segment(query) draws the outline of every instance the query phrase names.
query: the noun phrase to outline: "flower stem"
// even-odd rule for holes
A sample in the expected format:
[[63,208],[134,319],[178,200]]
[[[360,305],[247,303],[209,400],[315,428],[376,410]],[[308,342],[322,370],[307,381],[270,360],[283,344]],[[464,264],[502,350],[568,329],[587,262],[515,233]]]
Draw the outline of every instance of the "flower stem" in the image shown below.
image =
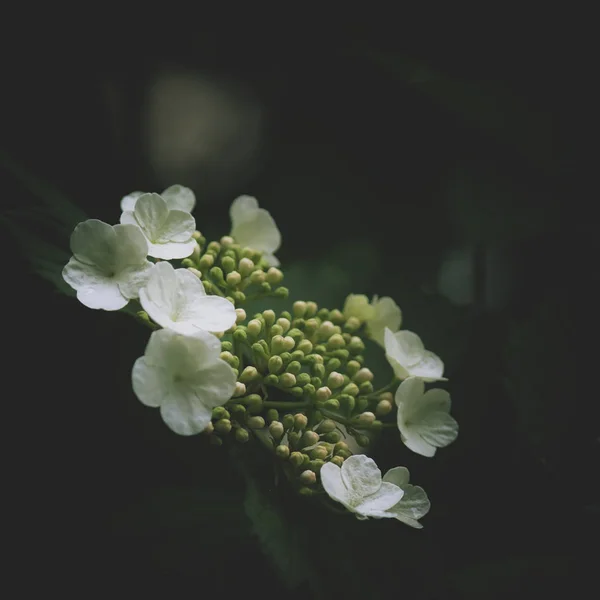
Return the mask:
[[263,405],[266,408],[274,408],[278,409],[295,408],[305,408],[310,407],[311,403],[310,399],[305,401],[292,402],[280,401],[264,401]]
[[398,378],[394,377],[390,383],[383,387],[373,392],[366,397],[369,399],[373,399],[377,398],[380,394],[390,390],[391,389],[395,386],[401,382]]

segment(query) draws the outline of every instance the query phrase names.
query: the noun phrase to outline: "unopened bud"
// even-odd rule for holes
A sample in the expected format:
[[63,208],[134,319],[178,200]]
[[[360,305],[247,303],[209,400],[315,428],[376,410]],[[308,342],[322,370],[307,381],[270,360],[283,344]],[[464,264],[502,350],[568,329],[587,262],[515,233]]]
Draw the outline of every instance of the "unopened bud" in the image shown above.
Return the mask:
[[315,444],[319,441],[319,436],[316,432],[312,431],[306,431],[303,436],[302,439],[302,443],[304,447],[311,446]]
[[283,436],[284,432],[284,428],[282,423],[278,421],[273,421],[269,426],[269,432],[275,441],[279,441]]
[[340,432],[336,430],[337,431],[332,431],[329,433],[325,434],[323,439],[327,442],[332,443],[336,443],[340,441],[342,436],[341,436]]
[[209,441],[211,445],[220,446],[223,444],[223,440],[218,436],[213,434],[209,437]]
[[212,419],[215,420],[223,419],[224,418],[229,419],[230,417],[230,413],[222,406],[217,406],[219,407],[215,407],[212,411]]
[[[304,338],[304,333],[298,329],[297,328],[293,328],[287,332],[288,336],[293,338],[296,343],[299,344]],[[312,349],[312,344],[311,347]]]
[[336,428],[336,424],[333,420],[329,419],[325,420],[319,424],[318,431],[323,434],[329,433],[335,430]]
[[239,358],[238,360],[232,353],[228,351],[224,351],[220,353],[220,358],[226,362],[231,366],[236,369],[239,364]]
[[214,427],[216,432],[220,434],[227,434],[231,431],[232,427],[231,421],[228,419],[221,419],[215,423]]
[[336,411],[340,409],[340,402],[338,399],[334,398],[329,398],[324,404],[324,408],[328,410]]
[[357,336],[353,336],[350,341],[348,345],[348,349],[351,353],[355,354],[359,354],[365,350],[365,345],[361,338]]
[[300,362],[303,361],[305,357],[303,352],[299,350],[294,350],[291,354],[291,360]]
[[390,402],[391,403],[393,403],[394,399],[394,397],[392,393],[388,391],[389,392],[384,392],[379,395],[379,399],[382,400],[386,400]]
[[257,370],[254,366],[247,366],[242,372],[239,377],[239,381],[243,383],[250,383],[260,378],[260,376]]
[[263,311],[262,315],[264,319],[267,326],[272,326],[275,322],[276,316],[274,311],[270,309]]
[[[300,373],[296,375],[296,382],[298,386],[303,387],[310,383],[311,379],[310,375],[307,373]],[[289,363],[292,364],[294,363]]]
[[250,275],[250,281],[255,284],[261,284],[265,282],[266,278],[264,271],[260,270],[254,270]]
[[246,406],[249,413],[253,414],[257,414],[261,412],[263,407],[263,400],[260,395],[256,394],[250,394],[242,400]]
[[233,397],[238,397],[243,396],[246,392],[246,388],[245,384],[239,381],[237,381],[235,385],[235,387],[232,398]]
[[247,276],[253,271],[255,267],[254,263],[251,259],[244,257],[239,261],[238,266],[238,270],[243,277]]
[[234,244],[234,239],[230,236],[223,236],[220,241],[221,244],[223,248],[228,248]]
[[342,394],[339,398],[341,406],[345,414],[350,415],[354,410],[356,402],[354,397],[346,394]]
[[279,286],[281,287],[277,287],[273,292],[273,296],[284,299],[288,297],[289,295],[289,289],[285,287]]
[[279,374],[283,368],[283,361],[280,355],[274,355],[269,358],[268,365],[269,372],[273,374]]
[[332,394],[332,390],[328,387],[327,386],[323,386],[316,390],[316,399],[321,401],[325,401],[329,399],[330,398]]
[[211,254],[205,254],[199,259],[198,264],[203,273],[204,272],[205,272],[211,268],[214,264],[214,256]]
[[181,265],[183,268],[187,268],[194,267],[195,263],[190,258],[186,258],[181,261]]
[[354,436],[356,441],[358,445],[362,447],[366,447],[370,444],[370,440],[368,436],[363,434],[358,434]]
[[290,450],[288,446],[286,445],[278,445],[275,449],[275,455],[284,460],[288,459],[290,456]]
[[239,272],[235,271],[231,271],[233,272],[228,273],[226,280],[228,285],[235,287],[236,286],[240,284],[242,278]]
[[235,308],[236,316],[236,323],[240,323],[244,321],[245,321],[247,314],[246,316],[246,311],[242,308],[237,308],[236,310]]
[[193,267],[188,267],[188,269],[187,270],[200,279],[202,277],[202,273],[197,269]]
[[389,400],[385,399],[379,401],[376,408],[376,416],[381,417],[385,416],[391,412],[393,405]]
[[330,372],[335,371],[341,368],[342,364],[341,360],[337,358],[333,358],[327,361],[326,369]]
[[354,360],[351,360],[347,363],[346,368],[346,373],[351,377],[353,377],[361,368],[361,364]]
[[327,320],[322,323],[318,329],[318,333],[320,338],[325,340],[332,336],[335,333],[334,324],[330,321]]
[[271,284],[276,284],[280,283],[283,279],[283,272],[275,267],[270,267],[266,274],[266,280]]
[[304,456],[301,452],[295,451],[289,455],[289,457],[290,463],[295,467],[299,467],[303,465],[304,461]]
[[349,383],[343,388],[342,392],[343,394],[347,394],[351,396],[357,396],[359,392],[358,386],[354,383]]
[[249,432],[245,429],[241,428],[237,428],[235,432],[235,438],[237,442],[243,443],[248,442],[249,438]]
[[290,351],[294,349],[295,345],[295,340],[291,337],[286,335],[283,339],[284,347],[286,351]]
[[288,388],[290,388],[296,385],[296,378],[294,374],[286,372],[286,373],[281,374],[279,377],[279,382],[281,386]]
[[346,321],[344,325],[344,329],[349,333],[353,333],[359,329],[361,325],[361,322],[357,317],[351,316]]
[[279,421],[279,413],[277,409],[271,408],[266,411],[266,419],[269,424],[270,424],[275,421]]
[[237,327],[235,331],[233,333],[233,337],[235,341],[242,342],[242,343],[247,341],[247,332],[245,327]]
[[293,315],[297,318],[302,318],[305,316],[307,308],[307,303],[303,301],[296,301],[293,305]]
[[272,332],[270,332],[272,336],[279,335],[281,335],[283,338],[282,333],[283,335],[283,328],[279,325],[277,323],[273,325],[272,324],[271,331]]
[[321,344],[317,344],[319,345],[314,346],[313,351],[315,353],[321,355],[325,354],[327,350],[325,345]]
[[233,272],[236,266],[236,261],[230,256],[226,256],[222,258],[221,263],[223,269],[226,273],[230,273]]
[[374,413],[370,412],[364,412],[357,416],[358,424],[370,426],[376,418]]
[[299,361],[292,361],[286,366],[286,371],[295,375],[301,372],[302,366]]
[[323,364],[319,363],[316,363],[312,365],[311,370],[313,376],[321,378],[321,379],[324,378],[326,372],[326,368]]
[[265,282],[260,283],[260,289],[261,293],[265,295],[270,294],[272,290],[271,286],[268,282],[264,281]]
[[253,416],[247,419],[247,426],[252,429],[260,429],[265,427],[265,421],[263,417],[259,416]]
[[319,322],[318,320],[314,318],[309,318],[311,319],[306,320],[304,326],[304,332],[306,336],[311,336],[316,332],[319,327]]
[[369,381],[365,381],[359,385],[359,393],[363,395],[368,395],[372,394],[373,390],[373,384]]
[[291,324],[289,320],[285,318],[280,318],[277,320],[277,324],[282,328],[282,333],[285,333],[284,334],[288,332],[291,326]]
[[365,382],[371,382],[374,376],[371,370],[367,368],[361,368],[353,377],[353,381],[358,384]]
[[294,427],[295,420],[294,415],[288,413],[284,415],[282,419],[282,423],[286,431]]
[[325,446],[321,445],[320,445],[310,451],[310,457],[313,459],[317,459],[324,460],[328,457],[330,453]]
[[335,389],[340,387],[343,385],[344,381],[343,375],[338,372],[334,371],[329,374],[327,381],[328,388]]
[[199,230],[195,230],[192,234],[192,238],[197,241],[198,240],[202,237],[203,237],[200,231]]
[[203,431],[202,433],[209,434],[213,433],[214,429],[214,426],[211,420],[206,427]]
[[271,341],[271,352],[274,354],[279,354],[286,350],[283,336],[279,335],[274,335]]
[[315,473],[319,473],[322,467],[325,463],[322,459],[314,459],[309,461],[308,465],[309,469],[315,472]]
[[311,353],[313,348],[313,347],[312,343],[308,340],[307,339],[303,339],[299,341],[297,345],[297,349],[301,351],[306,355]]
[[341,456],[338,455],[331,457],[330,462],[332,463],[339,467],[341,467],[342,466],[345,459]]
[[297,413],[294,417],[294,426],[296,430],[300,431],[306,428],[308,421],[307,416],[301,413]]
[[[304,385],[303,389],[305,394],[309,394],[307,395],[312,396],[315,394],[316,388],[312,382],[311,378],[311,382]],[[299,384],[300,381],[299,378],[297,378]]]
[[337,309],[333,309],[335,310],[331,310],[329,314],[329,318],[333,323],[337,325],[341,325],[345,320],[345,319],[341,311]]
[[345,346],[345,342],[342,336],[336,333],[331,336],[327,342],[326,347],[329,351],[340,349]]
[[310,470],[306,470],[300,474],[299,478],[300,482],[304,485],[312,485],[317,482],[316,481],[316,476],[314,472]]
[[234,304],[240,304],[246,301],[246,296],[244,292],[238,291],[234,291],[232,295],[234,300]]

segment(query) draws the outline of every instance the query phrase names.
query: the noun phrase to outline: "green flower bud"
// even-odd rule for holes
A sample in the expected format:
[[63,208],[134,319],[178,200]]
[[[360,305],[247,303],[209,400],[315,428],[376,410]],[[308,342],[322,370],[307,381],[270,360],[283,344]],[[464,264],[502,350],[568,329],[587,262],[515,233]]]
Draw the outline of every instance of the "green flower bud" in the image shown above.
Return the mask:
[[319,473],[322,467],[325,463],[322,459],[312,459],[308,464],[309,469],[316,473]]
[[225,256],[221,261],[221,263],[223,270],[227,273],[233,272],[235,270],[236,264],[235,260],[231,257],[229,256]]
[[375,419],[375,414],[371,412],[364,412],[360,414],[359,414],[357,418],[358,423],[361,425],[366,426],[370,426],[373,422]]
[[271,328],[271,335],[273,336],[278,335],[284,337],[282,336],[283,332],[283,328],[278,324],[274,324]]
[[322,364],[317,363],[311,366],[311,372],[315,377],[324,378],[326,371],[326,367]]
[[286,371],[295,375],[301,372],[302,366],[299,361],[291,361],[287,366]]
[[348,350],[344,349],[338,349],[333,351],[329,354],[334,358],[336,358],[342,361],[346,361],[349,357],[349,353]]
[[247,334],[246,328],[242,326],[240,326],[236,328],[236,329],[233,333],[233,337],[235,341],[242,343],[247,342],[248,337]]
[[292,431],[288,433],[288,440],[289,442],[292,447],[297,447],[301,437],[301,433],[297,431]]
[[290,450],[288,446],[286,445],[278,445],[275,449],[275,455],[284,460],[288,459],[290,456]]
[[198,260],[198,265],[203,273],[207,271],[214,265],[214,256],[211,254],[205,254]]
[[387,391],[389,392],[384,392],[380,394],[379,399],[382,400],[386,400],[393,404],[394,400],[394,396],[391,392]]
[[246,311],[242,308],[238,308],[235,310],[236,314],[236,323],[238,324],[246,320],[247,314],[246,316]]
[[230,413],[222,406],[217,406],[219,407],[215,407],[212,411],[212,420],[229,419],[230,417]]
[[313,377],[315,376],[311,377],[310,383],[317,389],[321,387],[322,387],[322,379],[319,377]]
[[338,372],[334,371],[329,374],[327,381],[327,384],[329,388],[333,390],[342,386],[343,384],[343,375]]
[[385,399],[386,400],[380,400],[377,405],[375,413],[377,417],[382,417],[388,415],[392,410],[393,405],[389,400]]
[[223,444],[223,440],[219,437],[218,436],[213,434],[209,437],[209,441],[211,445],[220,446]]
[[358,434],[354,436],[356,441],[358,445],[362,447],[366,447],[369,445],[370,441],[369,437],[366,435],[362,434]]
[[320,323],[317,319],[313,318],[311,318],[305,321],[304,329],[304,332],[306,336],[312,336],[318,329],[320,325]]
[[293,451],[289,456],[289,460],[291,464],[295,467],[299,467],[303,465],[304,461],[304,457],[302,453],[297,451]]
[[320,445],[310,451],[309,455],[310,455],[311,459],[317,459],[324,460],[328,457],[330,453],[329,452],[325,447]]
[[293,315],[297,318],[302,318],[306,315],[307,306],[306,302],[302,301],[296,301],[293,305]]
[[228,351],[224,351],[220,353],[220,358],[226,362],[231,366],[236,369],[239,365],[239,358],[235,357],[231,352]]
[[234,239],[230,236],[223,236],[220,241],[222,247],[224,248],[228,248],[234,244]]
[[325,321],[329,319],[329,310],[324,308],[323,308],[318,311],[317,316],[323,321]]
[[181,266],[184,268],[194,268],[195,264],[191,259],[187,258],[186,258],[181,261]]
[[276,297],[286,299],[289,295],[289,289],[285,287],[278,287],[273,291],[273,295]]
[[304,360],[304,353],[298,350],[294,350],[291,354],[290,358],[292,361],[296,361],[300,362]]
[[272,326],[275,322],[276,316],[274,311],[269,309],[262,312],[262,315],[267,326]]
[[306,309],[305,318],[309,318],[313,317],[317,314],[318,310],[318,305],[314,302],[310,301],[306,303]]
[[361,366],[364,364],[365,360],[364,356],[362,355],[355,355],[354,358],[354,360],[358,362]]
[[337,451],[336,452],[336,456],[342,457],[342,458],[346,459],[352,456],[352,452],[348,450],[339,450]]
[[[297,349],[302,352],[306,355],[310,354],[311,353],[313,349],[313,345],[312,344],[309,340],[305,339],[301,339],[297,344]],[[292,337],[294,337],[293,334]]]
[[350,333],[353,333],[359,329],[361,325],[361,322],[357,317],[351,316],[346,321],[344,325],[344,329]]
[[349,333],[345,332],[342,335],[343,338],[346,344],[349,344],[351,340],[352,336]]
[[277,409],[271,408],[272,409],[268,409],[265,416],[268,423],[270,424],[275,421],[279,421],[279,413]]
[[263,381],[265,385],[273,386],[278,385],[279,381],[278,376],[272,373],[264,377]]
[[338,451],[342,450],[349,451],[349,446],[344,442],[343,441],[336,443],[334,446],[334,452],[336,455]]
[[326,353],[326,346],[321,344],[314,346],[313,351],[314,353],[322,355]]
[[364,343],[361,338],[357,336],[353,336],[350,341],[348,347],[349,351],[353,354],[358,354],[364,351],[365,347]]
[[[300,373],[296,375],[296,381],[298,386],[303,387],[310,383],[311,378],[309,374],[307,373]],[[289,365],[288,367],[288,372],[289,370]],[[290,363],[290,364],[294,364],[295,363]]]
[[230,420],[225,418],[217,421],[214,426],[215,431],[220,434],[227,434],[232,430],[232,425]]
[[219,267],[215,266],[210,269],[210,273],[211,277],[215,280],[216,283],[223,285],[225,284],[224,275],[222,269]]
[[228,285],[234,287],[240,284],[242,278],[239,272],[235,271],[231,271],[233,272],[228,273],[226,279]]
[[290,315],[289,311],[283,310],[285,311],[281,311],[280,316],[282,318],[284,318],[290,321],[291,323],[292,318],[291,313]]
[[247,329],[249,334],[254,337],[258,337],[258,336],[261,332],[262,328],[262,324],[260,320],[256,319],[253,319],[248,322]]
[[303,447],[311,446],[315,444],[319,441],[319,436],[316,432],[312,431],[306,431],[302,437],[302,443]]
[[318,335],[321,340],[326,340],[334,334],[334,324],[328,320],[323,321],[318,329]]
[[294,374],[286,372],[279,376],[279,384],[283,387],[290,388],[296,385],[296,378]]
[[250,394],[242,400],[246,406],[249,413],[253,414],[257,414],[261,412],[263,407],[263,400],[261,396],[257,394]]
[[283,360],[284,366],[288,364],[291,360],[291,355],[289,352],[285,351],[286,352],[282,352],[279,356],[281,356],[282,360]]
[[295,345],[295,342],[293,338],[289,336],[285,336],[284,339],[284,346],[286,351],[290,351],[294,349]]
[[383,427],[383,423],[379,420],[375,420],[371,425],[370,430],[373,431],[380,431]]
[[284,343],[284,338],[280,335],[274,335],[271,341],[271,352],[274,354],[279,354],[286,350]]
[[239,421],[243,420],[245,416],[246,412],[246,407],[241,404],[235,404],[230,406],[230,412],[233,417],[234,418]]
[[326,419],[319,424],[318,429],[319,433],[325,434],[333,431],[336,430],[336,424],[333,420],[329,419]]
[[239,381],[243,383],[250,383],[259,379],[260,376],[257,370],[254,366],[247,366],[242,372],[239,377]]
[[304,485],[312,485],[316,483],[316,476],[314,472],[310,470],[304,470],[299,476],[299,481]]
[[323,386],[316,390],[316,396],[317,400],[323,401],[327,401],[331,396],[332,395],[332,391],[329,387],[325,386]]
[[276,374],[280,373],[283,368],[283,361],[280,355],[274,355],[269,358],[268,365],[269,373]]
[[341,439],[341,435],[339,431],[332,431],[329,433],[325,434],[323,439],[327,442],[334,443],[334,444],[340,441]]
[[302,486],[298,488],[298,492],[300,496],[308,497],[313,496],[316,492],[316,491],[306,486]]
[[294,415],[288,413],[283,416],[282,420],[285,430],[288,430],[294,427],[294,421],[295,423]]
[[201,238],[203,237],[200,231],[199,230],[195,230],[192,234],[192,238],[197,241]]
[[308,419],[305,414],[301,413],[298,413],[294,415],[294,428],[299,431],[305,429],[308,423]]
[[261,270],[254,270],[250,275],[250,281],[255,284],[259,284],[260,285],[266,282],[266,277],[265,273]]
[[[289,330],[287,335],[293,338],[296,343],[298,343],[304,339],[304,333],[298,329],[296,328],[292,328],[294,329]],[[312,350],[312,346],[311,344],[311,348]]]
[[273,285],[280,283],[283,279],[283,272],[275,267],[270,267],[266,274],[266,281]]
[[358,413],[361,413],[367,409],[369,402],[367,398],[363,397],[359,397],[356,402],[356,409]]
[[221,347],[223,352],[231,352],[233,348],[233,344],[229,341],[222,341],[221,343]]
[[281,422],[274,420],[269,426],[269,432],[275,441],[279,441],[283,437],[284,433],[284,428]]
[[343,465],[344,459],[342,456],[336,455],[338,456],[333,456],[330,460],[330,462],[334,464],[339,467],[340,467]]
[[234,391],[232,396],[233,398],[238,397],[245,395],[246,391],[246,387],[244,383],[237,381],[235,385]]
[[233,297],[231,296],[226,296],[226,298],[225,299],[232,304],[235,305],[235,301]]
[[289,320],[284,318],[278,318],[276,322],[281,328],[284,334],[288,332],[291,326],[291,324]]
[[240,260],[238,264],[237,269],[242,276],[242,277],[246,277],[254,271],[255,267],[254,262],[250,259],[245,257]]
[[368,395],[372,393],[373,391],[373,384],[369,381],[365,381],[359,385],[359,393],[362,395]]
[[342,336],[336,333],[331,336],[327,342],[326,348],[330,351],[340,349],[345,346],[345,342]]
[[303,396],[304,395],[304,391],[302,387],[296,386],[289,389],[289,393],[293,396],[299,398]]
[[351,396],[357,396],[359,391],[358,386],[354,383],[350,383],[344,387],[342,391],[343,394],[347,394]]
[[246,429],[242,428],[239,428],[235,430],[235,434],[234,434],[236,441],[240,442],[241,443],[245,443],[249,441],[249,433]]
[[203,434],[207,434],[209,435],[214,432],[214,426],[211,420],[206,427],[202,432]]
[[265,427],[265,421],[263,417],[259,416],[253,416],[247,419],[247,426],[252,429],[260,429]]
[[[308,383],[304,385],[303,389],[305,394],[312,396],[315,394],[316,388],[312,383]],[[299,383],[300,383],[299,378],[297,378],[298,382]]]
[[346,394],[342,394],[339,398],[341,407],[345,415],[351,415],[354,410],[356,402],[354,397]]
[[243,292],[239,291],[235,291],[232,295],[234,300],[234,304],[240,304],[246,301],[246,296]]
[[271,285],[267,282],[266,281],[261,283],[260,284],[261,293],[267,295],[265,294],[270,294],[272,290]]
[[329,318],[335,325],[340,325],[344,323],[345,319],[341,311],[337,309],[335,309],[329,312]]
[[337,358],[332,358],[327,361],[327,363],[326,367],[328,372],[336,371],[336,370],[340,369],[342,365],[341,361]]

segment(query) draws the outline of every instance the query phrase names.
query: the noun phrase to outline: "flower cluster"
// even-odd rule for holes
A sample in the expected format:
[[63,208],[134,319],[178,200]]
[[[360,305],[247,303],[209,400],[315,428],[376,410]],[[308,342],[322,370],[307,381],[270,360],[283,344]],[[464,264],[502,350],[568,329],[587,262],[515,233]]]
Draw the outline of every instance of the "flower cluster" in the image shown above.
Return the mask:
[[[63,270],[63,277],[86,307],[111,311],[125,309],[152,330],[144,355],[136,360],[131,373],[134,394],[145,405],[158,408],[165,425],[180,435],[204,434],[215,444],[260,443],[300,494],[338,503],[359,518],[394,518],[416,528],[430,506],[425,490],[409,483],[408,469],[396,466],[383,475],[366,450],[382,433],[395,430],[408,449],[427,458],[456,439],[459,426],[450,414],[450,395],[441,388],[425,389],[425,382],[445,381],[443,363],[413,332],[400,329],[403,314],[392,299],[350,294],[342,310],[322,308],[312,301],[296,301],[290,311],[265,310],[248,318],[243,303],[256,298],[288,298],[288,289],[280,285],[284,277],[275,254],[281,245],[281,235],[271,215],[253,197],[241,196],[231,204],[231,234],[209,243],[197,229],[194,217],[195,197],[190,189],[175,184],[160,194],[134,192],[122,198],[120,224],[110,225],[94,219],[78,224],[71,237],[72,257]],[[365,339],[372,339],[382,347],[394,373],[392,381],[375,392],[372,373],[365,362]]]

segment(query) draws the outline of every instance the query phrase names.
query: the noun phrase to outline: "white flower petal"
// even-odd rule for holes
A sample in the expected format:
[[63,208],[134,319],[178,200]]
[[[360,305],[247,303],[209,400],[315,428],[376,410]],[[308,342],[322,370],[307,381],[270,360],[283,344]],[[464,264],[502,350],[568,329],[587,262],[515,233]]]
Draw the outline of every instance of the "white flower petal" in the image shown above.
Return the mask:
[[[126,211],[121,214],[120,219],[120,224],[132,225],[136,227],[141,228],[137,220],[133,211]],[[146,235],[143,233],[142,231],[143,235]]]
[[418,405],[424,394],[425,386],[423,380],[417,377],[409,377],[402,382],[396,391],[395,398],[396,406],[404,413],[412,413],[414,407]]
[[397,504],[403,497],[404,493],[398,486],[384,481],[375,492],[365,497],[358,503],[354,505],[356,512],[367,517],[392,517],[387,512],[390,508]]
[[178,242],[189,242],[195,229],[195,220],[193,216],[186,212],[179,210],[170,210],[168,214],[167,218],[161,227],[160,232],[157,232],[158,238],[152,241],[157,243]]
[[415,433],[411,429],[403,430],[401,428],[401,438],[406,447],[416,453],[425,457],[433,457],[435,454],[437,449],[433,446],[423,440],[421,436]]
[[132,266],[140,266],[146,263],[146,259],[148,248],[148,243],[142,231],[137,225],[127,224],[120,224],[112,227],[115,233],[115,270],[118,272]]
[[391,483],[401,488],[409,483],[410,478],[408,469],[405,467],[396,467],[387,471],[383,477],[383,481]]
[[425,414],[419,421],[410,424],[412,431],[418,435],[428,444],[437,448],[441,448],[447,446],[457,438],[458,434],[458,424],[452,416],[445,412],[438,411]]
[[153,243],[149,243],[148,255],[157,258],[164,260],[169,260],[189,257],[193,252],[197,242],[192,238],[188,242],[182,243],[176,243],[176,242],[157,244]]
[[402,319],[402,315],[401,310],[391,297],[384,297],[380,299],[374,297],[372,303],[374,314],[372,318],[368,320],[368,329],[371,336],[379,345],[384,346],[384,333],[386,328],[393,332],[397,332],[400,327]]
[[125,196],[121,200],[120,207],[123,212],[128,211],[133,211],[137,200],[137,199],[146,192],[135,191]]
[[75,258],[84,263],[94,265],[104,271],[106,275],[111,276],[115,268],[116,255],[116,234],[113,227],[97,219],[92,219],[79,223],[75,228],[70,239],[70,244],[71,250]]
[[281,235],[271,215],[265,209],[258,209],[252,216],[242,221],[236,223],[232,226],[231,235],[241,247],[248,247],[261,252],[272,254],[278,250],[281,244]]
[[351,493],[363,497],[376,493],[379,489],[382,482],[381,473],[374,460],[363,454],[359,455],[354,455],[345,460],[341,468],[341,473],[342,479],[345,485]]
[[134,393],[141,402],[147,406],[154,407],[159,407],[163,401],[168,391],[168,374],[159,366],[148,364],[146,357],[140,357],[135,362],[132,371],[132,385]]
[[259,208],[259,204],[256,198],[246,195],[242,195],[234,200],[230,208],[230,216],[233,226],[253,216],[253,215]]
[[196,200],[194,192],[189,188],[179,185],[173,185],[163,191],[161,195],[166,202],[170,210],[177,210],[191,213],[195,206]]
[[180,313],[180,319],[184,322],[190,323],[194,329],[200,329],[212,332],[217,332],[226,331],[234,325],[236,320],[236,313],[233,304],[224,298],[212,295],[205,296],[197,300],[193,307],[188,305],[185,312]]
[[140,266],[131,266],[123,269],[115,279],[118,283],[121,292],[125,298],[131,299],[138,298],[140,289],[146,285],[148,281],[153,268],[155,265],[149,261],[147,261]]
[[155,322],[164,327],[173,320],[173,316],[178,312],[178,280],[174,269],[171,264],[164,262],[160,262],[155,264],[151,272],[146,286],[139,290],[140,303],[142,307]]
[[412,376],[417,376],[428,382],[437,381],[447,381],[447,378],[443,377],[444,368],[444,364],[438,356],[432,352],[425,350],[422,359],[417,363],[408,367],[408,370]]
[[349,493],[342,479],[341,468],[333,463],[329,462],[322,466],[320,473],[321,482],[326,493],[333,499],[347,506],[349,501]]
[[398,361],[390,355],[386,353],[386,357],[393,370],[395,375],[397,379],[403,380],[411,376],[409,371],[402,366],[399,361]]
[[419,336],[413,332],[407,330],[403,330],[392,334],[395,341],[393,353],[389,352],[404,366],[409,367],[420,362],[423,357],[425,350],[423,343]]
[[407,484],[402,488],[404,491],[404,495],[401,501],[390,510],[416,520],[421,518],[430,511],[430,502],[425,491],[419,486],[415,486]]
[[360,294],[351,294],[346,297],[343,309],[343,313],[346,318],[355,317],[362,321],[370,321],[375,315],[375,308],[370,304],[367,296]]
[[137,201],[133,212],[136,220],[148,240],[153,243],[158,241],[163,226],[167,220],[169,214],[169,210],[165,201],[157,193],[143,194]]
[[277,267],[281,264],[279,260],[274,254],[267,252],[262,252],[262,257],[270,267]]

